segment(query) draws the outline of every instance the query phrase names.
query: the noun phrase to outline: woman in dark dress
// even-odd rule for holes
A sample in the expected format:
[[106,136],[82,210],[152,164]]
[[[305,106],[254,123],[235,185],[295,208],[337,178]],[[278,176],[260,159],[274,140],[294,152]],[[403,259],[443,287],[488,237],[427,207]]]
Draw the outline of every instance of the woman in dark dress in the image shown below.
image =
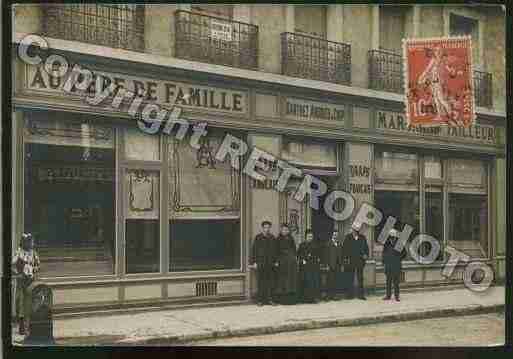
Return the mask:
[[289,228],[287,224],[282,224],[281,229],[281,233],[277,236],[278,266],[275,293],[277,296],[276,301],[282,304],[294,304],[296,301],[297,279],[297,266],[296,247],[294,239],[290,234]]
[[320,272],[320,264],[319,247],[316,241],[313,240],[313,234],[311,230],[307,230],[305,234],[306,241],[300,244],[298,251],[298,259],[300,284],[299,297],[302,302],[318,303],[321,295],[320,290],[321,277]]

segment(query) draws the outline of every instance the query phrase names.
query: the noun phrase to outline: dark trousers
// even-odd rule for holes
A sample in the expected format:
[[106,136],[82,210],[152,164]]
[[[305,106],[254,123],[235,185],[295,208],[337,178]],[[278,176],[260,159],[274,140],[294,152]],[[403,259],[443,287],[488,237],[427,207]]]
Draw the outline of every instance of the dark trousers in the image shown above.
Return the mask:
[[327,278],[327,286],[326,290],[328,298],[333,298],[337,293],[339,290],[338,280],[339,278],[339,272],[340,271],[331,269],[328,271]]
[[363,297],[364,295],[363,276],[363,266],[358,266],[356,267],[352,267],[348,269],[348,274],[349,280],[348,287],[347,296],[351,298],[354,297],[354,293],[355,285],[354,281],[356,272],[357,282],[358,280],[357,295],[359,297]]
[[400,273],[390,273],[386,275],[386,297],[391,298],[392,283],[394,287],[394,294],[395,298],[399,298],[400,289],[399,288],[400,277]]
[[257,301],[264,303],[271,301],[273,296],[274,278],[273,272],[272,268],[268,268],[266,267],[262,268],[258,267],[257,274]]

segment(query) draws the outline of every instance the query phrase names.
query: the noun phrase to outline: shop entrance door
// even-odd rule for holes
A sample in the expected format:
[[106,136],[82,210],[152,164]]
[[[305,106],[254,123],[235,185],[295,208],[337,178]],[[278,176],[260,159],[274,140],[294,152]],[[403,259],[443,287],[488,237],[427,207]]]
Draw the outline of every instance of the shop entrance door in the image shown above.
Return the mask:
[[311,228],[313,232],[314,237],[324,241],[330,239],[334,228],[335,228],[335,224],[333,219],[327,215],[324,209],[324,202],[328,194],[333,190],[334,186],[334,177],[324,176],[320,176],[319,179],[320,179],[329,186],[325,195],[319,198],[319,210],[310,209],[311,213]]

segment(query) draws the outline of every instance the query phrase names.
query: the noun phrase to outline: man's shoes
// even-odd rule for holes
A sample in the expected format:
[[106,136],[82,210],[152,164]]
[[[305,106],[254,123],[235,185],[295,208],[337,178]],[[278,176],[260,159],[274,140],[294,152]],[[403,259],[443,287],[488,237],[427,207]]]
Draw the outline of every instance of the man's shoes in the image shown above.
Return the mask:
[[398,302],[400,302],[400,301],[399,297],[397,297],[394,299]]
[[362,300],[366,300],[366,297],[364,296],[359,296],[358,299]]
[[387,296],[383,297],[383,300],[389,300],[392,298],[390,296]]
[[258,307],[259,306],[263,306],[265,304],[262,302],[257,302]]
[[275,306],[279,304],[273,301],[270,301],[269,304],[273,306]]

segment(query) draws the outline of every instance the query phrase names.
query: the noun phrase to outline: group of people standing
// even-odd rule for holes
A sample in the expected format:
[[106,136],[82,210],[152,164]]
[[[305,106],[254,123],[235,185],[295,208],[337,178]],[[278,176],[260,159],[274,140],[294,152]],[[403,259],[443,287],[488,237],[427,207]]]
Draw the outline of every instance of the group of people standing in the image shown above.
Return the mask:
[[[321,272],[326,272],[327,276],[326,295],[325,300],[334,300],[336,293],[342,289],[346,292],[346,298],[353,298],[356,290],[356,296],[365,301],[363,279],[363,270],[369,255],[367,240],[364,235],[360,233],[361,225],[357,223],[353,224],[351,232],[342,241],[337,230],[332,231],[331,238],[322,240],[315,237],[311,230],[307,230],[305,234],[305,240],[297,247],[287,224],[282,224],[279,235],[275,237],[271,232],[272,223],[267,220],[261,223],[262,232],[257,235],[253,244],[250,262],[252,267],[257,270],[257,284],[258,288],[257,299],[259,305],[280,303],[281,304],[291,304],[301,302],[317,303],[322,299]],[[354,283],[355,274],[358,284],[355,289]]]
[[[347,299],[357,298],[365,300],[364,289],[364,267],[369,255],[369,249],[366,237],[361,232],[361,223],[353,223],[351,232],[341,240],[337,229],[332,232],[331,238],[323,240],[316,238],[310,229],[305,232],[305,240],[297,247],[287,224],[282,224],[279,235],[275,237],[271,232],[272,223],[268,220],[261,223],[262,231],[254,239],[249,266],[257,270],[257,305],[274,304],[317,303],[322,299],[321,274],[324,270],[327,277],[327,282],[325,288],[325,300],[334,300],[337,292],[344,291]],[[401,269],[401,261],[405,255],[405,251],[399,252],[394,248],[398,237],[398,231],[392,230],[384,246],[383,256],[386,278],[386,294],[384,300],[391,300],[391,288],[393,283],[395,299],[399,302],[399,281]]]

